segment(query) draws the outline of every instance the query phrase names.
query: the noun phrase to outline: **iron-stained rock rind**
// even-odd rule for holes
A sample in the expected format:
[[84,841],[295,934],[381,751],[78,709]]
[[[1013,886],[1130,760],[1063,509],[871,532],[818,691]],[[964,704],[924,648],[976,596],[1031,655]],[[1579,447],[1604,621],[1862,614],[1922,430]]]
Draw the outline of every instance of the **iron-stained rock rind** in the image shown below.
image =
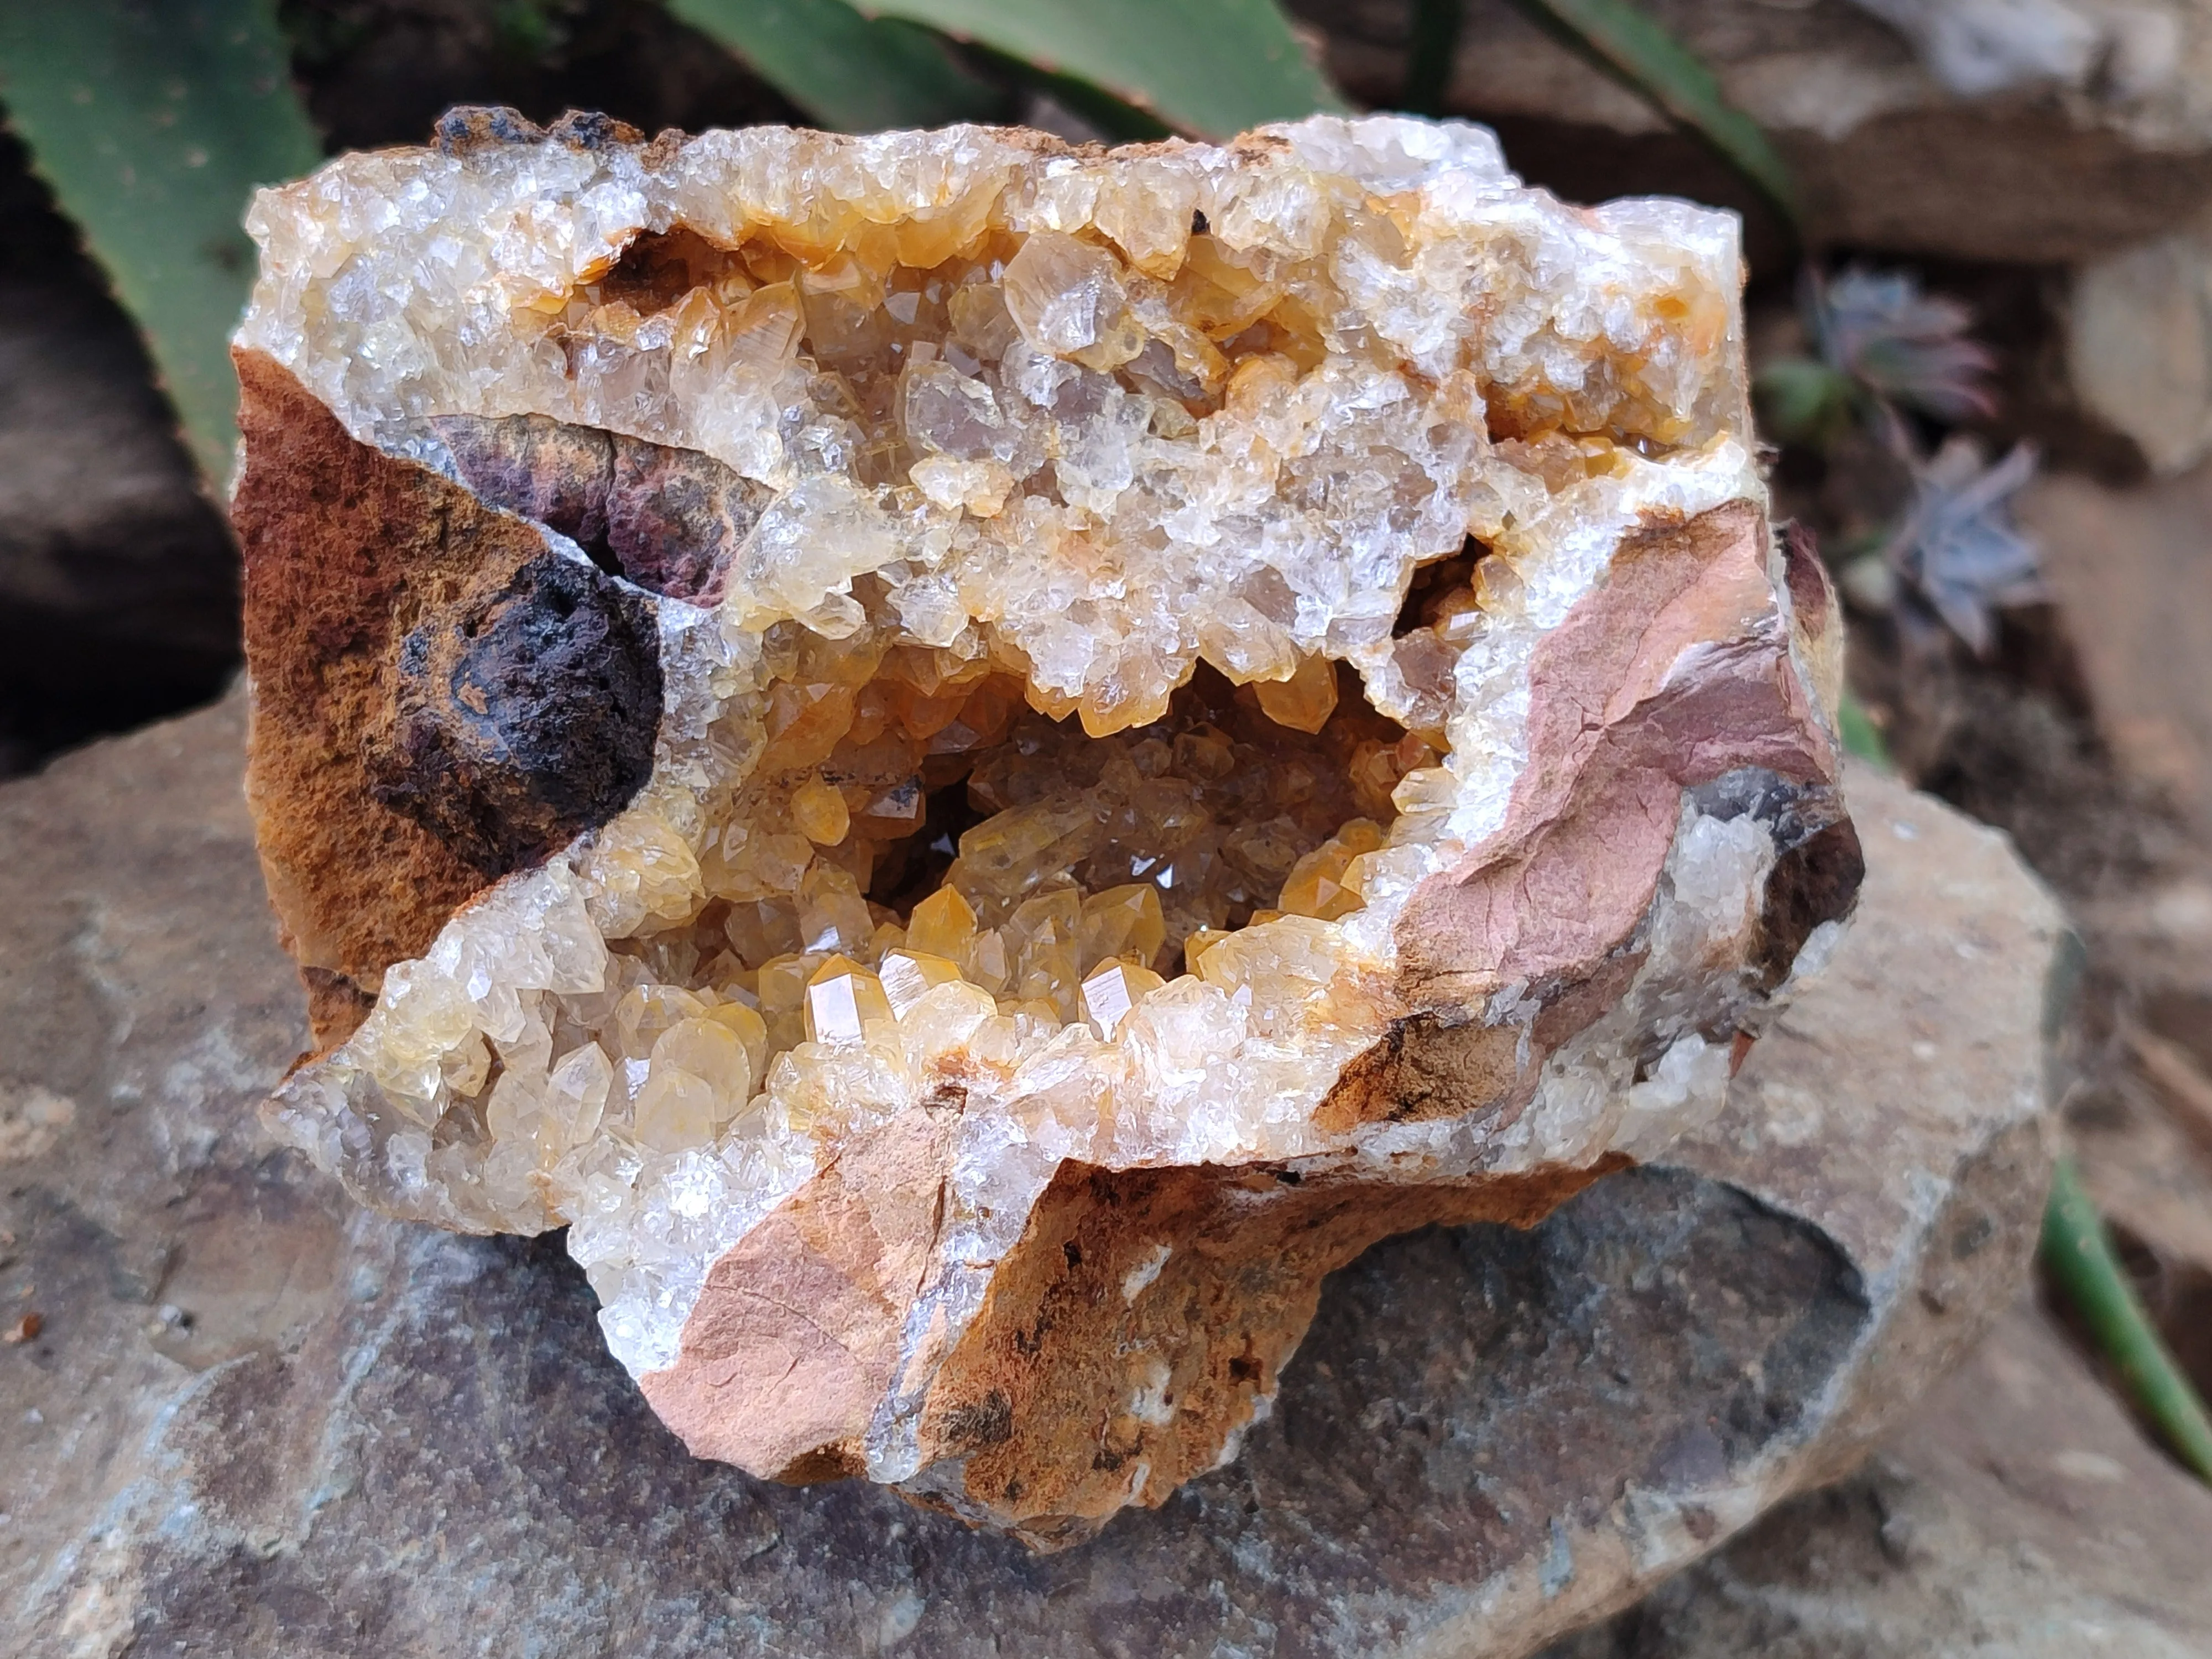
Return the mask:
[[246,460],[230,508],[245,556],[244,636],[254,696],[253,747],[246,781],[276,915],[308,985],[318,1053],[343,1040],[365,1017],[388,966],[426,951],[456,908],[487,883],[485,873],[445,840],[380,798],[365,735],[390,719],[397,659],[410,612],[501,586],[544,549],[540,532],[482,505],[461,486],[356,440],[289,373],[262,353],[238,351]]
[[1217,1467],[1273,1403],[1282,1368],[1306,1334],[1326,1277],[1386,1237],[1424,1226],[1486,1221],[1531,1227],[1584,1187],[1627,1164],[1617,1156],[1591,1165],[1454,1184],[1379,1182],[1351,1174],[1248,1167],[1111,1170],[1064,1164],[1033,1212],[1022,1243],[1001,1263],[982,1310],[931,1384],[920,1419],[927,1473],[906,1489],[926,1504],[1014,1532],[1036,1548],[1061,1548],[1091,1536],[1125,1504],[1163,1503],[1181,1483]]

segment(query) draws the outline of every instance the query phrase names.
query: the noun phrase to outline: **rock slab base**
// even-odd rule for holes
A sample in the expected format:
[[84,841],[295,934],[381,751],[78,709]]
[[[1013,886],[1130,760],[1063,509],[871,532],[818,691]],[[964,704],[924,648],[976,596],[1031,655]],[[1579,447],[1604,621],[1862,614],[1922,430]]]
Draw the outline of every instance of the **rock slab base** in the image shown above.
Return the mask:
[[688,1458],[601,1347],[588,1291],[556,1243],[461,1238],[372,1218],[257,1133],[251,1106],[301,1041],[297,992],[270,930],[238,792],[241,715],[235,703],[86,753],[0,794],[0,913],[11,936],[0,981],[0,1103],[8,1307],[43,1315],[38,1335],[0,1352],[0,1568],[21,1654],[448,1654],[461,1631],[483,1653],[1036,1652],[1518,1655],[1620,1607],[1797,1489],[1841,1473],[2011,1299],[2031,1246],[2050,1144],[2043,1031],[2064,935],[2055,908],[1996,836],[1875,777],[1851,783],[1871,867],[1858,924],[1820,983],[1748,1059],[1729,1113],[1670,1163],[1603,1181],[1535,1230],[1438,1230],[1385,1244],[1340,1276],[1243,1459],[1072,1552],[1042,1559],[859,1484],[793,1491]]

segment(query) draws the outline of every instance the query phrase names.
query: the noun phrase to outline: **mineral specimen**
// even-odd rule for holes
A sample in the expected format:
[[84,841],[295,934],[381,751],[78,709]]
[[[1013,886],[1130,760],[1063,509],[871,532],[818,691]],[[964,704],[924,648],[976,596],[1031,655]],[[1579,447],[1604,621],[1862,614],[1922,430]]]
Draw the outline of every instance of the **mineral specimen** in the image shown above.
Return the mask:
[[1572,209],[1519,185],[1480,128],[1322,117],[1211,147],[1176,142],[1109,152],[981,128],[854,138],[768,129],[653,139],[583,116],[542,132],[507,112],[457,111],[432,149],[349,155],[255,204],[263,270],[240,337],[254,806],[271,894],[310,990],[317,1047],[271,1101],[270,1121],[376,1207],[460,1230],[569,1232],[612,1350],[693,1450],[792,1481],[860,1474],[1044,1546],[1070,1541],[1232,1455],[1311,1316],[1322,1277],[1383,1235],[1436,1220],[1534,1220],[1568,1194],[1706,1120],[1788,981],[1833,945],[1860,869],[1834,782],[1835,618],[1816,558],[1770,536],[1746,412],[1734,219],[1673,202]]

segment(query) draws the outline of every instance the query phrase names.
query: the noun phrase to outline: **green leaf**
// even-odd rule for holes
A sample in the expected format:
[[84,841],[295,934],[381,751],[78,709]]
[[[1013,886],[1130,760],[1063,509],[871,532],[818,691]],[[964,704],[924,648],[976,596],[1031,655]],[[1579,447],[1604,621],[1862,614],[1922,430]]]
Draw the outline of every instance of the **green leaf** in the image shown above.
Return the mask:
[[940,37],[898,18],[867,18],[842,0],[669,0],[673,15],[738,53],[780,91],[829,128],[858,132],[965,122],[1003,122],[1012,115],[1005,91],[957,64]]
[[1411,112],[1433,117],[1445,114],[1445,101],[1464,16],[1464,0],[1413,0],[1407,54],[1407,71],[1401,92],[1400,106]]
[[1176,130],[1222,139],[1255,125],[1348,107],[1304,52],[1274,0],[859,0],[860,9],[875,15],[903,17],[1021,60],[1044,74],[1073,77],[1145,111]]
[[1860,700],[1847,690],[1841,698],[1838,713],[1838,734],[1846,753],[1873,763],[1887,772],[1893,768],[1886,741]]
[[255,274],[254,248],[240,225],[253,187],[303,174],[320,161],[320,144],[294,91],[270,0],[0,0],[0,100],[64,210],[77,223],[122,302],[137,321],[204,479],[218,489],[228,476],[234,446],[236,386],[227,349]]
[[1011,82],[1048,96],[1113,143],[1152,142],[1175,136],[1176,130],[1149,112],[1116,96],[1099,86],[1070,75],[1048,72],[1030,63],[970,42],[968,50],[994,66]]
[[1794,226],[1798,222],[1798,197],[1790,171],[1755,121],[1727,101],[1713,73],[1695,53],[1632,0],[1514,0],[1525,15],[1656,106],[1677,123],[1702,137],[1764,193]]
[[1753,383],[1769,430],[1782,440],[1824,449],[1850,424],[1856,393],[1850,378],[1826,364],[1809,358],[1792,357],[1770,362],[1759,371]]
[[2070,1158],[2059,1159],[2043,1224],[2041,1256],[2054,1284],[2078,1310],[2101,1352],[2112,1361],[2146,1418],[2185,1466],[2212,1483],[2212,1416],[2162,1340],[2127,1279],[2100,1216],[2083,1188]]

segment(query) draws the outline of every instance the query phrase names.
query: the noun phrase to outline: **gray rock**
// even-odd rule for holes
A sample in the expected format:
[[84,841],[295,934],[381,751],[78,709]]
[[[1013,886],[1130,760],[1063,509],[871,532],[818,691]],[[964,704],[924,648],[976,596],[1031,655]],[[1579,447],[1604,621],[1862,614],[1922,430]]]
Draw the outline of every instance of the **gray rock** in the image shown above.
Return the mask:
[[2154,473],[2168,477],[2187,471],[2212,450],[2212,230],[2199,225],[2106,255],[2075,271],[2067,307],[2067,376],[2086,410],[2133,442]]
[[100,295],[81,289],[18,278],[0,280],[0,381],[9,391],[0,406],[0,605],[27,628],[33,615],[144,647],[173,650],[222,667],[235,659],[236,562],[219,514],[201,495],[126,318]]
[[0,137],[0,776],[26,768],[46,751],[216,696],[238,659],[238,560],[219,510],[202,495],[131,324],[18,171],[18,152]]
[[1630,1613],[1547,1650],[1542,1659],[1954,1659],[1995,1654],[2012,1659],[2075,1659],[2095,1652],[2157,1659],[2212,1654],[2212,1580],[2204,1571],[2204,1541],[2212,1536],[2212,1493],[2147,1444],[2114,1399],[2038,1311],[2022,1305],[1931,1395],[1864,1469],[1844,1483],[1784,1504],[1722,1552],[1672,1580]]
[[1838,1475],[2010,1299],[2032,1242],[2049,1151],[2042,1028],[2063,932],[2054,907],[1996,836],[1875,777],[1852,785],[1870,870],[1858,926],[1823,976],[1752,1054],[1724,1118],[1675,1160],[1606,1180],[1528,1234],[1482,1226],[1395,1240],[1334,1279],[1276,1407],[1236,1462],[1066,1553],[1041,1559],[862,1485],[787,1490],[687,1458],[599,1346],[588,1289],[555,1243],[457,1238],[370,1218],[258,1137],[252,1104],[303,1040],[299,997],[272,939],[238,789],[241,715],[235,703],[78,756],[0,793],[0,1323],[40,1313],[37,1334],[0,1351],[0,1567],[16,1654],[109,1655],[969,1653],[1517,1655],[1622,1606],[1807,1484]]

